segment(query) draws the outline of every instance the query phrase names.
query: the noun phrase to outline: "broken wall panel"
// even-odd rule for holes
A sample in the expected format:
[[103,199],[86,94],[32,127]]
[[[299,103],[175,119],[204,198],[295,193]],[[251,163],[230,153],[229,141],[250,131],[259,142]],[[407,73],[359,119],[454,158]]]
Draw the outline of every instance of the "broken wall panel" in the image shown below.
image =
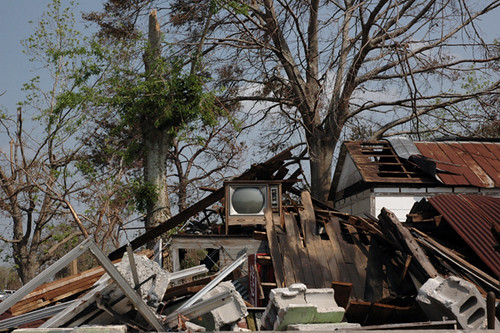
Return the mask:
[[348,231],[343,232],[337,217],[329,216],[318,218],[314,207],[307,194],[302,196],[305,203],[304,208],[287,207],[283,214],[284,220],[284,228],[274,223],[269,223],[267,230],[270,243],[273,266],[276,273],[283,276],[285,287],[295,283],[303,283],[309,288],[330,288],[333,281],[352,283],[353,287],[352,297],[356,299],[364,299],[366,285],[367,253],[366,246],[361,244],[361,240],[357,240],[358,244],[347,240],[353,237],[357,237],[357,232],[353,227],[351,235]]

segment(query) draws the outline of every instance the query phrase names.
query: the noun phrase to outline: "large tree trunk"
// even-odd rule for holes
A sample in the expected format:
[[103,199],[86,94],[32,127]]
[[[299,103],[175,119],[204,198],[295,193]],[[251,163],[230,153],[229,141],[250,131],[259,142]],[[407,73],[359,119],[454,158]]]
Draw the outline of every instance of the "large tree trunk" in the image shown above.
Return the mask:
[[308,138],[309,153],[310,161],[311,187],[311,195],[315,198],[323,202],[327,203],[332,179],[332,164],[334,151],[337,140],[330,138],[323,138],[317,136]]

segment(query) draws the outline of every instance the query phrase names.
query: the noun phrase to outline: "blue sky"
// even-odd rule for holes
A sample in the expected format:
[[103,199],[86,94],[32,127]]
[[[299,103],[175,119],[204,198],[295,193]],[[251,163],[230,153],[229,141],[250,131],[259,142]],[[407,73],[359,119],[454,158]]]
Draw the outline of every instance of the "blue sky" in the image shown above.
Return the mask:
[[[34,70],[29,63],[27,58],[22,52],[22,48],[20,41],[27,38],[32,34],[34,27],[29,21],[36,21],[47,8],[47,5],[52,1],[44,0],[0,0],[0,39],[2,47],[0,49],[0,94],[6,93],[0,97],[0,108],[11,113],[15,112],[16,104],[23,96],[20,90],[23,84],[27,82],[36,75]],[[81,11],[101,10],[103,0],[84,0],[78,5],[79,13],[75,13],[75,18],[81,22]],[[63,5],[71,3],[66,0],[62,0]]]
[[[27,82],[36,75],[27,58],[22,52],[20,41],[30,36],[33,30],[33,25],[28,23],[30,20],[35,21],[40,17],[41,13],[45,11],[51,0],[0,0],[0,39],[2,47],[0,49],[0,94],[4,93],[0,98],[0,108],[10,113],[14,113],[16,108],[16,104],[23,96],[20,90],[23,84]],[[490,43],[496,38],[500,39],[500,24],[498,21],[498,15],[500,11],[498,9],[486,16],[481,25],[481,29],[484,33],[485,40]],[[79,6],[80,13],[75,13],[76,19],[81,21],[81,11],[85,12],[102,9],[103,0],[81,0]],[[71,3],[67,0],[62,0],[63,5]]]

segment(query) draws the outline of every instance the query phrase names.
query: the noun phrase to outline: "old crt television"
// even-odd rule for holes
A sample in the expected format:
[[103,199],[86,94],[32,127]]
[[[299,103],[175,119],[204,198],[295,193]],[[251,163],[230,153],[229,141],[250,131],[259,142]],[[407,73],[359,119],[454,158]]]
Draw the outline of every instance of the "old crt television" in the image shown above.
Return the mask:
[[264,215],[265,208],[269,208],[274,212],[279,213],[281,209],[281,182],[277,181],[229,181],[225,183],[225,208],[227,225],[246,225],[265,224]]

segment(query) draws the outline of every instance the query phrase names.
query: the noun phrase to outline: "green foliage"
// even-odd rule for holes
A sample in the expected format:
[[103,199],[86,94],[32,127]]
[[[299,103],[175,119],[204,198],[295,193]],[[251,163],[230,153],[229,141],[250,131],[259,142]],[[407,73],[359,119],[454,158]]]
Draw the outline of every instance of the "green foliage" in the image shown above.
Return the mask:
[[132,190],[134,197],[136,208],[140,213],[146,213],[148,208],[148,207],[152,207],[158,198],[158,190],[154,184],[147,182],[142,179],[136,179],[132,184]]
[[131,76],[124,76],[116,81],[117,89],[116,94],[111,101],[112,105],[119,110],[122,117],[122,126],[136,126],[140,124],[146,124],[158,130],[167,130],[170,134],[175,135],[189,123],[199,119],[205,124],[215,124],[219,112],[215,106],[213,94],[204,92],[204,85],[208,79],[200,75],[184,73],[180,61],[176,60],[168,62],[161,60],[156,63],[155,70],[152,75],[142,74]]

